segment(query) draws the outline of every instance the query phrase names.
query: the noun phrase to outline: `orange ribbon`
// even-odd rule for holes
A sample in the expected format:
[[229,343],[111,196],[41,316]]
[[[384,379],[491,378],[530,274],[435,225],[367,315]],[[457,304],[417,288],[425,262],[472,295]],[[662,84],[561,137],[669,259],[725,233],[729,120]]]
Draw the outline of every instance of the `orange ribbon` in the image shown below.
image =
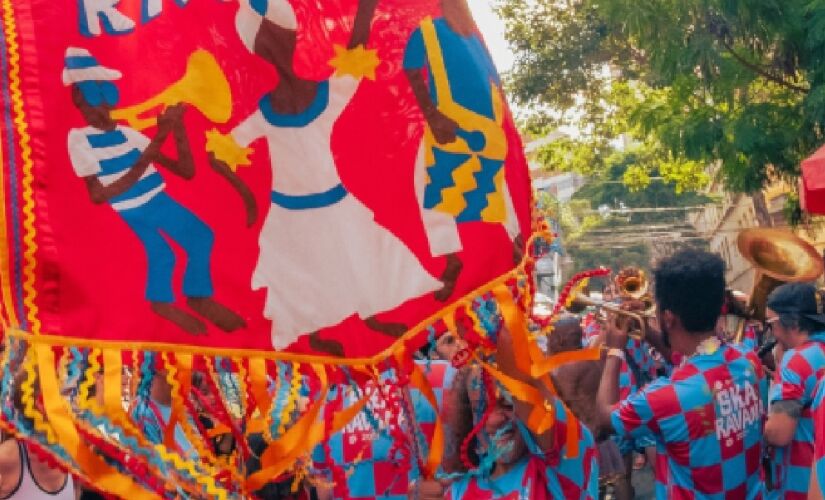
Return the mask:
[[588,348],[579,350],[564,352],[544,357],[533,364],[528,372],[532,376],[538,378],[548,374],[555,369],[565,364],[573,362],[590,361],[596,361],[600,359],[602,351],[598,348]]
[[49,423],[54,430],[57,441],[60,445],[75,461],[91,482],[103,490],[116,495],[134,500],[147,500],[157,498],[157,496],[140,487],[130,477],[120,473],[97,456],[81,438],[76,428],[66,399],[61,395],[55,366],[55,357],[52,346],[35,343],[32,347],[37,357],[38,375],[46,414]]
[[256,402],[260,414],[266,416],[269,412],[272,399],[269,393],[267,378],[266,359],[258,357],[249,358],[249,370],[250,390]]
[[439,410],[436,398],[432,388],[421,369],[418,365],[414,365],[410,378],[411,385],[420,391],[431,405],[435,411],[435,423],[434,432],[430,443],[429,450],[424,472],[425,479],[430,479],[434,478],[437,471],[440,466],[444,448],[444,433]]
[[512,396],[519,400],[531,405],[532,409],[527,422],[524,422],[530,430],[538,435],[545,433],[552,427],[555,421],[555,417],[553,407],[547,404],[545,397],[537,389],[530,385],[506,375],[484,362],[479,360],[480,365],[505,387]]

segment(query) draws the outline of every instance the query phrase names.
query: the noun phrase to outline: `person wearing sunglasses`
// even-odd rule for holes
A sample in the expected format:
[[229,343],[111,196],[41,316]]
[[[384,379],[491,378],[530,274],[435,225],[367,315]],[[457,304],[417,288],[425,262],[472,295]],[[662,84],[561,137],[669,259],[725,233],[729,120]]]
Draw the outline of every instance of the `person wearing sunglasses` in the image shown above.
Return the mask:
[[765,439],[772,449],[768,498],[803,498],[807,495],[814,452],[814,433],[811,407],[817,382],[825,370],[825,317],[821,300],[815,287],[806,283],[789,283],[779,287],[770,294],[767,302],[766,323],[784,354],[777,357],[777,369],[769,395],[769,412],[764,431]]

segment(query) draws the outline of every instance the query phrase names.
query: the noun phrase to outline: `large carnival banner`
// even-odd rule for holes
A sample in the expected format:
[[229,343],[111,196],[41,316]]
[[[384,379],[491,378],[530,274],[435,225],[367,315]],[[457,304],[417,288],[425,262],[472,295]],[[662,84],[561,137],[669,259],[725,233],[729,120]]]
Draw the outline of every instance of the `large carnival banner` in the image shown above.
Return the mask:
[[[262,460],[265,474],[286,472],[317,442],[340,430],[366,403],[365,397],[334,415],[320,410],[335,383],[358,386],[392,372],[398,385],[427,385],[410,361],[415,351],[448,329],[470,332],[471,347],[491,346],[479,311],[528,311],[530,254],[522,261],[527,241],[537,230],[531,212],[528,171],[496,71],[464,0],[78,0],[7,0],[2,2],[0,125],[3,177],[0,186],[0,295],[5,336],[4,395],[16,404],[4,405],[2,426],[30,440],[46,454],[109,493],[170,496],[185,491],[207,496],[253,491],[265,478],[243,473],[244,435],[257,430],[269,443]],[[161,431],[154,443],[143,427],[134,403],[148,397],[154,373],[163,373],[173,389],[169,411],[156,417]],[[211,448],[210,433],[193,415],[213,400],[213,426],[237,438],[240,458],[222,461]],[[179,428],[193,449],[180,449]],[[192,374],[202,374],[200,387],[193,386]]]

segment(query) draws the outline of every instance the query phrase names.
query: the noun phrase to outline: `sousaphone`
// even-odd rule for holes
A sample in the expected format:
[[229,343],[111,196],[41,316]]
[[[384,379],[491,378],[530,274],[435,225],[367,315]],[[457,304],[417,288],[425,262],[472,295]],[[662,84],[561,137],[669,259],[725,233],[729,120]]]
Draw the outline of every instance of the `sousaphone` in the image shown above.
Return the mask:
[[775,288],[786,283],[815,281],[823,272],[823,258],[811,244],[790,232],[773,228],[753,228],[741,231],[737,242],[740,253],[755,267],[756,273],[749,304],[751,317],[760,321],[764,320],[767,297]]

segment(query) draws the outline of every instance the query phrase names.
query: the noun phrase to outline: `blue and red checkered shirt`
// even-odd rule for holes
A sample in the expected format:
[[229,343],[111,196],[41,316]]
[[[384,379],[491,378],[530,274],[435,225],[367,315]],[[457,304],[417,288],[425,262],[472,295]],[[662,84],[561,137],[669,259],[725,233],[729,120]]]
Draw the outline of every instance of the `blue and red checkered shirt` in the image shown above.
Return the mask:
[[646,341],[631,337],[629,337],[625,349],[627,353],[638,368],[642,380],[636,382],[639,385],[643,385],[657,378],[658,365],[651,353],[650,345]]
[[[640,388],[635,376],[631,370],[626,360],[623,360],[620,368],[619,379],[619,400],[622,401],[628,399],[633,394],[637,392]],[[616,443],[622,455],[626,455],[634,451],[642,451],[647,447],[655,446],[655,442],[649,437],[638,439],[630,439],[625,436],[619,436],[615,435],[611,437]]]
[[[415,426],[420,433],[417,437],[422,457],[427,456],[429,452],[429,444],[433,437],[437,415],[441,417],[444,435],[449,435],[450,431],[447,416],[449,412],[449,399],[448,394],[452,387],[457,370],[447,361],[429,361],[427,362],[416,362],[423,372],[434,394],[438,408],[434,408],[423,394],[415,388],[410,388],[410,395],[415,421]],[[452,440],[446,440],[445,449],[442,456],[443,460],[456,455],[459,451],[448,447],[455,444]],[[411,479],[416,479],[421,474],[414,462],[411,474]]]
[[688,357],[681,366],[675,369],[669,379],[659,378],[620,404],[611,416],[617,434],[637,439],[652,437],[657,445],[656,494],[658,499],[762,499],[764,490],[761,462],[765,399],[767,395],[767,385],[761,365],[752,352],[747,352],[722,343],[718,349]]
[[594,341],[598,338],[602,331],[601,325],[597,319],[596,315],[591,312],[584,316],[581,321],[582,335],[582,341],[584,346],[591,346]]
[[746,324],[743,330],[742,338],[740,343],[744,348],[749,349],[754,351],[758,351],[760,347],[757,326],[753,324]]
[[781,401],[795,401],[801,404],[802,410],[792,441],[788,446],[774,449],[772,460],[773,480],[774,490],[768,493],[770,498],[806,499],[810,480],[810,472],[813,461],[814,435],[811,406],[817,382],[825,370],[825,334],[820,333],[798,347],[788,350],[785,354],[770,391],[769,400],[770,404]]
[[814,465],[820,490],[821,492],[825,492],[825,378],[821,378],[817,385],[814,395],[811,407],[815,438],[814,449]]
[[[634,361],[638,371],[638,376],[631,368],[627,360],[622,360],[619,378],[619,394],[620,400],[624,400],[639,390],[640,386],[656,378],[656,373],[658,365],[649,350],[647,343],[637,339],[629,338],[625,349],[627,354]],[[582,319],[583,337],[584,346],[592,346],[602,332],[601,326],[594,313],[590,313]],[[636,450],[640,451],[649,446],[655,446],[650,438],[637,440],[619,436],[611,436],[618,446],[621,454],[626,455]]]
[[[316,470],[327,474],[331,467],[342,467],[346,475],[346,483],[334,484],[333,499],[370,500],[407,500],[409,480],[420,476],[415,459],[406,463],[400,462],[392,456],[393,439],[382,398],[376,395],[356,417],[340,432],[329,438],[330,457],[335,464],[326,463],[323,446],[317,447],[313,454]],[[437,412],[444,408],[435,409],[419,391],[410,388],[410,396],[416,427],[422,434],[415,436],[422,457],[426,456],[434,430]],[[416,362],[424,373],[436,397],[436,404],[441,408],[456,371],[448,362],[442,361]],[[341,405],[348,406],[358,399],[347,386],[342,399],[332,397],[328,405]],[[368,383],[365,388],[368,393],[381,390],[374,383]]]
[[595,500],[598,496],[598,479],[599,471],[596,446],[591,432],[576,419],[575,424],[579,427],[579,454],[575,457],[568,457],[567,434],[568,420],[561,400],[555,399],[553,404],[557,419],[553,430],[555,447],[554,452],[543,454],[528,435],[526,438],[530,452],[506,473],[496,479],[468,475],[453,483],[444,498],[448,500],[490,500],[494,499],[533,500],[557,499],[576,500]]

